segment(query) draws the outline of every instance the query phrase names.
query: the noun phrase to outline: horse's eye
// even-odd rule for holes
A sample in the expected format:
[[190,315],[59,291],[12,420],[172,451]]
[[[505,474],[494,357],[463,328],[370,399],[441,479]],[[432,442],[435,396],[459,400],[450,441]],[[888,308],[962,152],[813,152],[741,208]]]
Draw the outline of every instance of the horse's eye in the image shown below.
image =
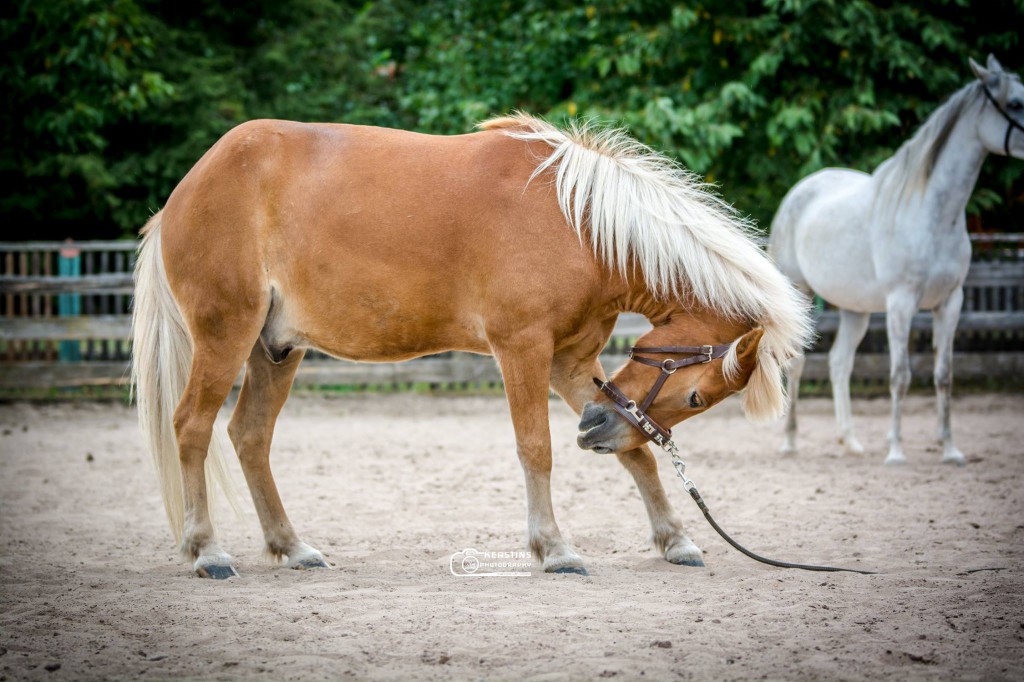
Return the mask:
[[1024,102],[1018,99],[1015,99],[1008,102],[1007,108],[1012,111],[1018,112],[1024,109]]
[[696,409],[701,407],[703,403],[698,393],[695,390],[690,396],[689,401],[689,405],[692,409]]

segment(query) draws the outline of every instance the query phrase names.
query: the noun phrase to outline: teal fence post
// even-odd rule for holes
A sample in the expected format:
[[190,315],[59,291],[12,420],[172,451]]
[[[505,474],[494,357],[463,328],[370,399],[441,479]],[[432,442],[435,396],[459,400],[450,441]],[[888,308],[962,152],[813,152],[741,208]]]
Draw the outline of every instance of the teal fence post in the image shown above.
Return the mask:
[[[73,246],[73,241],[69,238],[59,253],[59,275],[67,277],[81,277],[81,260],[80,251]],[[58,313],[59,317],[79,316],[81,312],[81,295],[76,293],[63,293],[58,295]],[[81,360],[81,353],[80,340],[65,340],[59,342],[59,361],[76,362]]]

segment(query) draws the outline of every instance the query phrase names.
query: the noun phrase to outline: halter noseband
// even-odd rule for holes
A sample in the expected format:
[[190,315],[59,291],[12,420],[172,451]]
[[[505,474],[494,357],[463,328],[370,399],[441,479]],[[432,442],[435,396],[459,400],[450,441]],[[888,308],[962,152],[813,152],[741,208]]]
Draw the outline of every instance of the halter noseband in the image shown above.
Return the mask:
[[1014,129],[1024,131],[1024,126],[1013,118],[1003,109],[984,83],[982,83],[982,87],[987,99],[1003,117],[1008,123],[1004,139],[1004,151],[1006,156],[1010,157],[1010,151],[1009,146],[1011,135]]
[[[725,355],[732,344],[719,345],[656,347],[633,347],[629,352],[629,359],[642,364],[660,368],[661,372],[644,399],[639,405],[634,401],[627,398],[612,381],[602,381],[595,377],[593,381],[603,393],[611,399],[613,408],[649,440],[653,441],[666,450],[674,448],[671,438],[671,430],[663,427],[653,420],[646,412],[655,399],[668,378],[680,368],[691,365],[708,363]],[[652,354],[679,354],[692,356],[678,360],[668,359],[661,361],[638,356],[637,353]]]

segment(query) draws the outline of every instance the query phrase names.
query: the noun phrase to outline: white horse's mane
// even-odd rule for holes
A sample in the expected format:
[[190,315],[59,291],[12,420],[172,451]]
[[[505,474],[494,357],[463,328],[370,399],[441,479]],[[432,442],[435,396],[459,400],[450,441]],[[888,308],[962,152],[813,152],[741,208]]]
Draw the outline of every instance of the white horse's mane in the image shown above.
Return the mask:
[[900,202],[917,192],[923,192],[929,182],[936,163],[944,150],[955,125],[966,108],[982,96],[981,83],[976,80],[958,90],[931,114],[910,139],[902,144],[894,155],[879,165],[873,174],[878,186],[876,210],[890,213],[895,211]]
[[[763,327],[756,369],[749,380],[744,402],[747,414],[757,420],[773,419],[784,411],[785,393],[781,380],[781,366],[801,351],[813,334],[806,301],[752,239],[752,225],[688,171],[618,129],[599,128],[589,123],[574,122],[565,132],[540,119],[521,113],[482,122],[482,129],[501,129],[512,138],[546,143],[553,151],[535,169],[530,181],[549,170],[554,174],[558,201],[566,219],[583,240],[585,225],[596,257],[621,273],[629,273],[632,266],[638,266],[650,291],[657,297],[683,299]],[[724,360],[727,377],[739,370],[734,347]]]

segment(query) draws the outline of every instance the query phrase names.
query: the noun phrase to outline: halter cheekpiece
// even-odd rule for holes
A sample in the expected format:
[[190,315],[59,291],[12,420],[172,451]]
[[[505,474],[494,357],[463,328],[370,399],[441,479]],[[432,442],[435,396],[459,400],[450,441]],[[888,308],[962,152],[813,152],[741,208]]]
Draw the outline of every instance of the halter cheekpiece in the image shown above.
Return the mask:
[[[647,410],[653,402],[669,377],[679,369],[686,366],[697,364],[706,364],[725,355],[732,344],[717,345],[654,347],[632,347],[628,354],[629,360],[650,366],[660,368],[661,372],[644,399],[639,405],[634,401],[627,398],[612,381],[602,381],[595,377],[593,381],[603,393],[611,399],[613,408],[649,440],[653,441],[663,448],[670,451],[674,446],[671,440],[671,430],[660,425],[647,414]],[[679,359],[668,358],[662,361],[641,356],[640,354],[656,354],[687,355],[691,357]]]
[[982,89],[987,99],[1008,123],[1004,139],[1004,151],[1006,156],[1010,157],[1010,150],[1009,145],[1011,136],[1014,129],[1024,131],[1024,126],[1008,114],[1001,106],[985,84],[982,82]]

